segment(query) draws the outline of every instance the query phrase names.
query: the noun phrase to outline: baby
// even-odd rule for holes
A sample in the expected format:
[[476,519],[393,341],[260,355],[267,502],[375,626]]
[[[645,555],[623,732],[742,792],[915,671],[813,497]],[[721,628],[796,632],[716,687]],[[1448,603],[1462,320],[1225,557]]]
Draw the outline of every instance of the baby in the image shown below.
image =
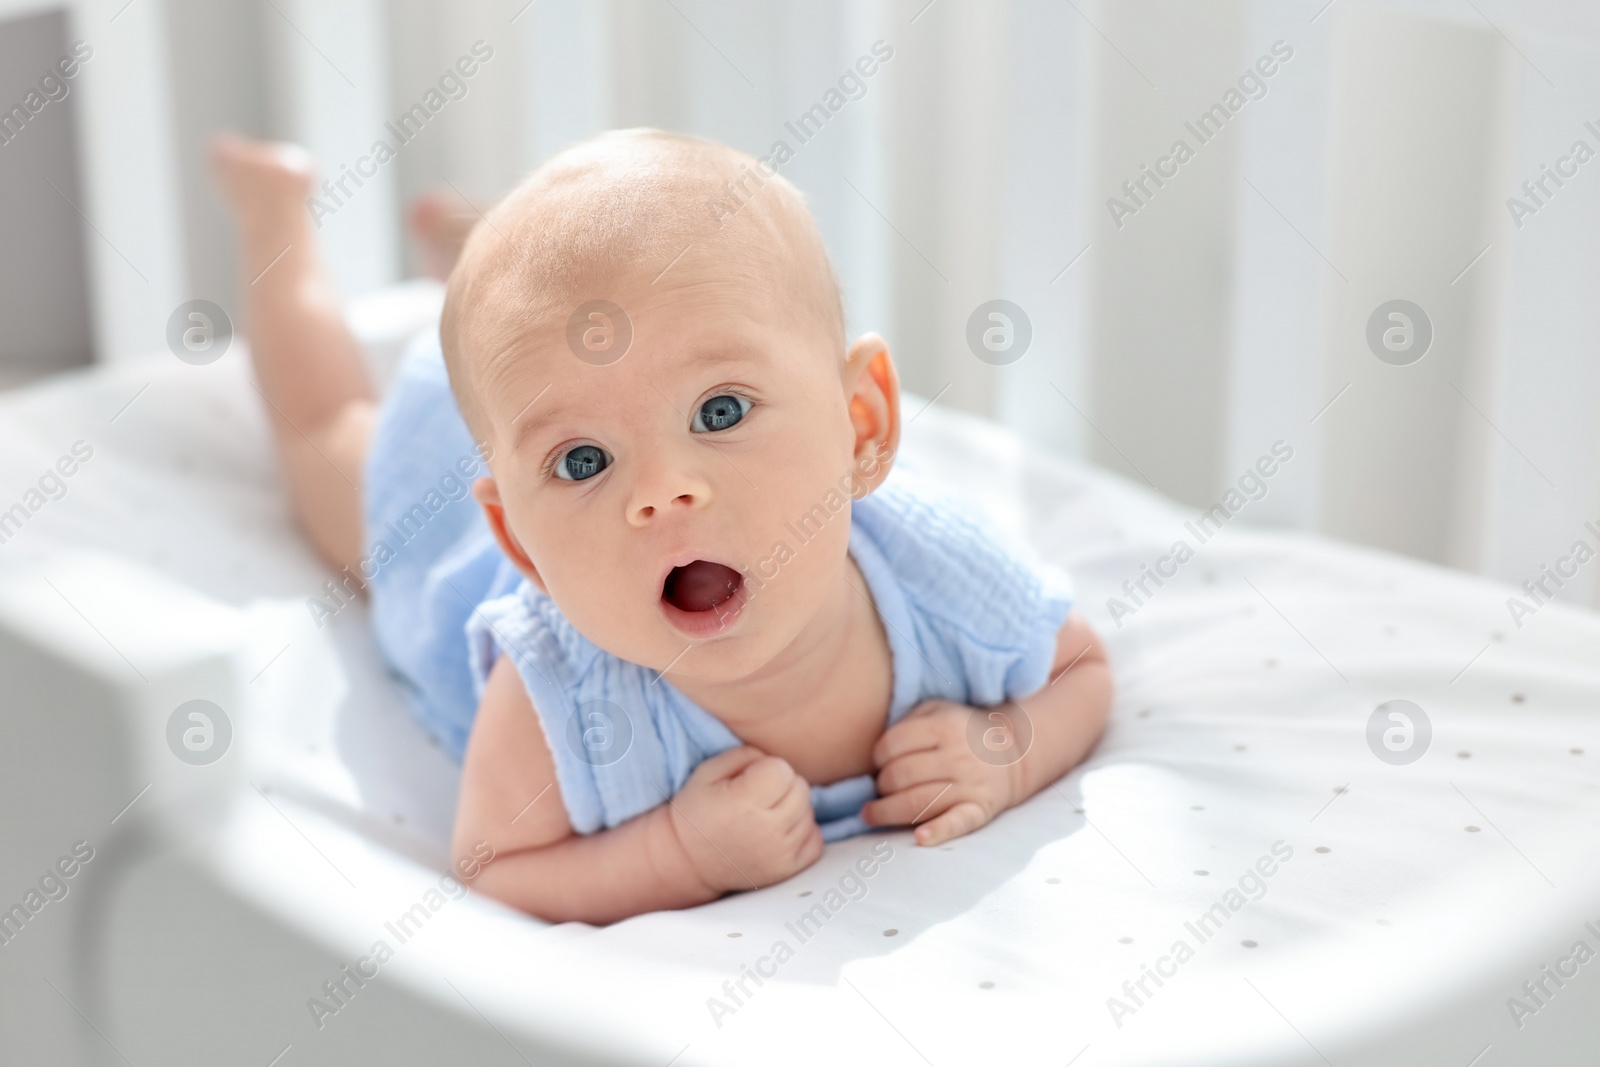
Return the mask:
[[[1112,680],[1099,640],[1077,612],[1063,575],[1006,551],[970,509],[894,465],[903,422],[896,370],[883,337],[869,332],[848,343],[837,281],[801,193],[742,153],[706,140],[653,130],[625,130],[578,143],[542,165],[467,231],[440,218],[436,202],[417,213],[434,256],[453,262],[438,334],[418,339],[380,402],[340,311],[306,209],[313,169],[298,150],[223,137],[212,160],[239,225],[250,349],[297,516],[324,560],[366,580],[377,641],[425,724],[463,764],[452,855],[486,840],[496,856],[475,879],[479,891],[547,920],[604,923],[781,882],[817,861],[826,843],[878,827],[913,826],[916,843],[931,846],[972,831],[1061,777],[1093,748],[1108,715]],[[470,486],[478,506],[450,504],[436,490],[476,473],[481,459],[489,469]]]

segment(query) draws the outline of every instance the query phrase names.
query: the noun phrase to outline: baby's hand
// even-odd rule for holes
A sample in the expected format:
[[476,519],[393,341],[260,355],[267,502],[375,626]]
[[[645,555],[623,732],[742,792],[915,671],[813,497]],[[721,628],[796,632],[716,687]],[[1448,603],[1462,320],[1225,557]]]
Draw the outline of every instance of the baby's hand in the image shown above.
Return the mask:
[[[919,845],[932,846],[977,829],[1017,802],[1021,784],[1017,759],[1000,765],[979,758],[968,739],[975,732],[998,729],[1010,730],[1012,717],[998,708],[979,709],[943,700],[925,701],[885,731],[872,750],[879,796],[861,809],[864,820],[872,826],[918,824],[913,836]],[[983,716],[984,722],[973,724],[973,716]]]
[[825,845],[814,817],[809,784],[784,760],[747,745],[717,754],[699,764],[671,803],[672,824],[685,851],[708,888],[723,891],[757,888],[780,882],[817,861]]

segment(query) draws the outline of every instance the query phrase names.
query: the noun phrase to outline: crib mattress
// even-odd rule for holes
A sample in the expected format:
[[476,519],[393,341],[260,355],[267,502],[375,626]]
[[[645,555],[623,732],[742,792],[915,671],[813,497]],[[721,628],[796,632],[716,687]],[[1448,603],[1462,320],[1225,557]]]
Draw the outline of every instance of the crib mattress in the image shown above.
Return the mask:
[[[458,771],[412,720],[377,658],[359,603],[318,624],[307,604],[329,578],[292,527],[242,350],[199,368],[165,357],[68,376],[0,398],[0,510],[20,501],[79,440],[93,452],[0,546],[0,567],[14,590],[48,579],[131,669],[161,644],[109,575],[130,566],[238,621],[239,706],[231,711],[238,784],[204,868],[219,886],[351,963],[382,939],[396,950],[383,975],[493,1034],[508,1063],[553,1048],[592,1062],[1048,1064],[1566,1064],[1600,1048],[1600,968],[1574,947],[1600,947],[1600,616],[1552,603],[1517,622],[1506,605],[1514,590],[1429,565],[1308,536],[1251,531],[1236,519],[1202,542],[1197,512],[1090,466],[1045,457],[993,424],[908,400],[902,461],[937,473],[1070,572],[1115,667],[1116,700],[1107,735],[1086,763],[980,831],[933,849],[916,847],[907,831],[877,832],[833,844],[813,867],[774,887],[600,927],[541,923],[479,898],[446,896],[423,932],[392,923],[428,895],[444,870]],[[298,986],[261,1002],[272,1023],[261,1063],[287,1041],[286,1064],[338,1049],[345,1015],[317,1022]],[[1271,478],[1307,477],[1290,459]]]

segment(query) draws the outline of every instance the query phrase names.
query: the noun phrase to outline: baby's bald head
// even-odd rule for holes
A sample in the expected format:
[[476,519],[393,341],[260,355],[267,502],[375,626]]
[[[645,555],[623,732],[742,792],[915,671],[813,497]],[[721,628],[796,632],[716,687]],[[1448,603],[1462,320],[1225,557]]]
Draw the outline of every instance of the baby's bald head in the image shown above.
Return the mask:
[[475,226],[449,279],[439,332],[453,391],[476,440],[489,437],[482,400],[509,359],[515,359],[534,338],[563,334],[573,310],[593,299],[612,299],[627,286],[651,285],[666,270],[698,270],[705,283],[756,287],[794,318],[797,328],[818,333],[841,358],[845,347],[843,312],[837,281],[804,197],[792,184],[750,156],[715,142],[649,128],[609,132],[564,150],[529,175]]

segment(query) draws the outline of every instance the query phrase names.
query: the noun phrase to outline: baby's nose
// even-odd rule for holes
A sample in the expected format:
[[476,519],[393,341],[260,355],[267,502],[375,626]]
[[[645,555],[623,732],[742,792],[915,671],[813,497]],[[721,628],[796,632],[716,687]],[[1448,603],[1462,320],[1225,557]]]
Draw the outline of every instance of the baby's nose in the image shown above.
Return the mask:
[[687,509],[692,508],[697,501],[693,493],[682,493],[661,505],[643,501],[636,503],[632,517],[635,525],[641,525],[651,520],[656,514],[658,510],[670,510],[675,507]]
[[642,463],[634,483],[628,510],[629,522],[636,526],[646,525],[665,514],[690,511],[707,503],[710,498],[710,488],[706,480],[693,470],[673,463],[665,457],[658,457]]

